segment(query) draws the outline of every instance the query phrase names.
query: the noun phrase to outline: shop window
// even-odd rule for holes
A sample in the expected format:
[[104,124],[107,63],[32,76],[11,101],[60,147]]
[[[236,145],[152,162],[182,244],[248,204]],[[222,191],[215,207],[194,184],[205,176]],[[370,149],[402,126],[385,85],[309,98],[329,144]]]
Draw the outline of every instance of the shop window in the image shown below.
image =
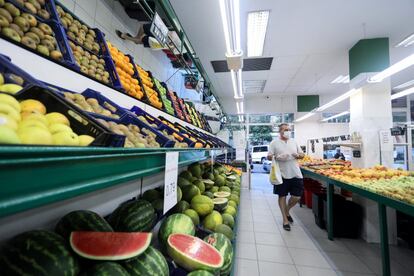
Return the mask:
[[403,123],[407,122],[407,113],[402,111],[403,112],[392,112],[393,120],[394,123],[400,123],[405,122]]

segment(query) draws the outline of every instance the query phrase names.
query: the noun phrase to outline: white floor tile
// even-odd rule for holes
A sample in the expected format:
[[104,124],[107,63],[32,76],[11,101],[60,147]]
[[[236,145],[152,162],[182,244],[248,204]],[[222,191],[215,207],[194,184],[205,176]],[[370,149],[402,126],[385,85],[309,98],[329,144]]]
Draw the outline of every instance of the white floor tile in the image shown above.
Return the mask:
[[242,243],[255,243],[255,233],[252,231],[245,231],[239,230],[237,234],[237,240]]
[[296,268],[299,274],[299,276],[337,276],[337,273],[332,269],[326,269],[313,267],[305,266],[296,266]]
[[239,221],[238,224],[238,231],[254,231],[254,229],[253,222],[249,222]]
[[333,252],[325,252],[326,255],[334,269],[341,271],[347,272],[366,273],[373,273],[364,263],[355,256],[350,254],[339,253]]
[[272,223],[254,222],[254,231],[257,232],[274,233],[280,233],[278,227],[277,229],[276,223]]
[[290,276],[296,276],[298,275],[297,270],[296,270],[294,265],[289,264],[275,263],[269,262],[259,261],[259,264],[260,276],[273,276],[277,275]]
[[282,263],[293,264],[293,260],[290,256],[288,249],[285,247],[275,246],[271,246],[259,244],[257,246],[258,261],[264,261]]
[[317,237],[319,238],[315,238],[317,244],[322,251],[331,252],[345,253],[349,254],[351,253],[350,251],[340,240],[336,239],[333,241],[330,240],[326,237],[322,238]]
[[235,266],[234,275],[241,276],[254,276],[259,275],[258,263],[254,260],[250,260],[237,258],[235,260]]
[[284,242],[282,237],[281,234],[277,233],[269,233],[255,232],[255,236],[256,244],[272,245],[279,246],[285,246],[285,242]]
[[300,265],[316,267],[321,268],[332,268],[319,251],[315,250],[302,249],[296,248],[288,248],[289,251],[296,265]]
[[[363,262],[363,263],[367,265],[370,270],[376,274],[381,275],[382,273],[382,265],[381,258],[375,256],[367,257],[369,256],[364,256],[359,259]],[[401,276],[411,276],[414,274],[402,266],[398,263],[392,260],[391,263],[391,275],[396,276],[396,275]]]
[[302,235],[295,235],[283,234],[282,236],[287,247],[295,248],[308,249],[318,250],[318,249],[314,243],[306,234]]
[[244,243],[238,242],[236,248],[236,256],[237,258],[248,259],[257,260],[256,245],[251,243]]

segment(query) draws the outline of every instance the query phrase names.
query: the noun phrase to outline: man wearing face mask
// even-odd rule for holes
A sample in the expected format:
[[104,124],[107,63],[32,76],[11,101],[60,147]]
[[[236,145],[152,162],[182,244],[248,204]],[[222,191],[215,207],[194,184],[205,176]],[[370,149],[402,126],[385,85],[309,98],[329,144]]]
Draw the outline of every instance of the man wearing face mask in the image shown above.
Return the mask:
[[[282,123],[284,124],[279,125],[279,137],[272,141],[269,147],[268,160],[275,158],[278,162],[282,177],[283,183],[279,185],[274,185],[274,190],[273,192],[279,196],[278,201],[283,218],[283,227],[286,231],[290,231],[290,223],[293,223],[293,220],[289,213],[292,207],[294,207],[299,201],[303,192],[303,178],[297,159],[302,159],[304,155],[303,151],[291,137],[291,132],[288,124]],[[286,198],[289,193],[290,197],[288,203],[286,203]]]

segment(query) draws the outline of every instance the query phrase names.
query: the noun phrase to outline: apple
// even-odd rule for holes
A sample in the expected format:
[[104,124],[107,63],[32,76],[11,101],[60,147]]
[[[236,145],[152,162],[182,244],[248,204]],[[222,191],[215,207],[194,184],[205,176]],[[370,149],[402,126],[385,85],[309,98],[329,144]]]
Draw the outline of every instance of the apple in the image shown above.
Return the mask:
[[46,107],[39,101],[32,99],[26,99],[28,100],[23,100],[20,104],[21,108],[21,112],[38,113],[45,115],[46,113]]
[[96,139],[88,135],[79,135],[79,145],[82,146],[87,146],[91,144],[91,143]]
[[50,131],[52,135],[62,132],[73,132],[71,128],[68,126],[64,124],[58,123],[54,123],[56,124],[51,124],[49,127],[49,131]]
[[15,131],[15,130],[6,126],[0,125],[0,144],[20,144],[21,142],[18,136]]
[[19,130],[22,129],[30,127],[35,127],[45,129],[43,130],[48,130],[47,125],[45,125],[42,121],[35,119],[26,119],[21,122],[18,127]]
[[60,113],[56,112],[53,112],[46,114],[46,118],[50,125],[54,124],[59,123],[69,126],[70,126],[70,123],[66,116]]
[[15,94],[24,88],[20,85],[9,83],[7,84],[0,85],[0,92],[3,92],[11,94]]
[[57,133],[52,136],[53,138],[53,142],[55,145],[74,146],[79,146],[79,136],[71,131],[63,131]]
[[3,114],[0,114],[0,126],[4,126],[13,129],[15,132],[18,128],[18,126],[17,121],[7,115]]
[[[16,111],[20,113],[21,110],[19,102],[12,96],[11,95],[3,94],[0,93],[0,103],[8,104],[9,105],[13,107]],[[1,84],[1,80],[2,76],[0,73],[0,82]]]
[[41,127],[33,126],[27,126],[29,127],[20,128],[18,129],[17,134],[23,144],[29,144],[48,145],[52,145],[53,141],[52,136],[48,130]]
[[45,116],[45,115],[39,113],[35,113],[23,112],[21,114],[22,121],[31,120],[35,120],[40,122],[45,126],[47,127],[49,124]]

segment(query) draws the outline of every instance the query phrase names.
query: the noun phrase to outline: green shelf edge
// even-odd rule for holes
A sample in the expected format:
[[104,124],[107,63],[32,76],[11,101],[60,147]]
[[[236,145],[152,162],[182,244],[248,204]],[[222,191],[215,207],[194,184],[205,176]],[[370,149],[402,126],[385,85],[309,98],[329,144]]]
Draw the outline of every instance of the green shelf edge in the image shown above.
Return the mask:
[[79,196],[88,193],[100,190],[164,171],[165,165],[165,152],[179,151],[179,166],[186,166],[192,163],[208,159],[210,150],[202,149],[177,149],[173,148],[153,149],[94,148],[66,147],[15,147],[0,147],[0,177],[1,181],[0,198],[0,218],[38,207]]
[[388,197],[366,190],[362,188],[338,181],[328,177],[309,170],[307,169],[301,168],[304,177],[307,177],[327,183],[340,187],[374,201],[385,205],[386,206],[393,208],[410,216],[414,216],[414,205],[407,203]]

